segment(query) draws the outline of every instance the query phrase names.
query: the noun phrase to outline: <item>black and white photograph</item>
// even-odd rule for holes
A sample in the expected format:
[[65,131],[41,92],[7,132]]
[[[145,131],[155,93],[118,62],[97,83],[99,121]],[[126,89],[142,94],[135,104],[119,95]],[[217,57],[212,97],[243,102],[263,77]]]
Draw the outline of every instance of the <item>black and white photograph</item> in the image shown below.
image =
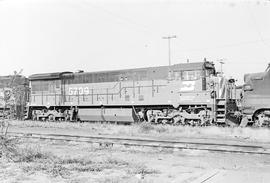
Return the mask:
[[270,0],[0,0],[0,183],[266,183],[270,182]]

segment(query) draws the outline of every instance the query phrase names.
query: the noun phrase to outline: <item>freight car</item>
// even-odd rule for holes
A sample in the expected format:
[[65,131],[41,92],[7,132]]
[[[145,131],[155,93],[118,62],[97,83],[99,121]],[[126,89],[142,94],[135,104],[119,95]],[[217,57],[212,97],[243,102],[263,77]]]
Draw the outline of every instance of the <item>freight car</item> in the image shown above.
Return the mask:
[[205,59],[203,62],[191,63],[183,63],[170,66],[164,66],[122,70],[93,72],[64,72],[30,75],[29,80],[31,90],[29,104],[27,108],[27,117],[36,120],[66,120],[99,121],[132,122],[147,120],[156,123],[167,123],[180,124],[203,125],[210,124],[214,122],[221,123],[226,123],[226,114],[232,112],[232,107],[226,106],[235,106],[235,98],[233,90],[235,88],[233,80],[226,80],[222,74],[218,74],[215,69],[214,64]]
[[241,102],[241,113],[243,116],[241,123],[241,126],[252,125],[257,127],[266,126],[270,127],[270,64],[269,64],[265,72],[247,74],[244,76],[244,80],[245,84],[243,86],[243,90]]
[[28,100],[29,87],[28,86],[28,79],[24,76],[15,74],[15,75],[4,76],[0,76],[0,117],[3,118],[10,117],[18,119],[23,119],[25,114],[25,111],[24,111],[26,104]]

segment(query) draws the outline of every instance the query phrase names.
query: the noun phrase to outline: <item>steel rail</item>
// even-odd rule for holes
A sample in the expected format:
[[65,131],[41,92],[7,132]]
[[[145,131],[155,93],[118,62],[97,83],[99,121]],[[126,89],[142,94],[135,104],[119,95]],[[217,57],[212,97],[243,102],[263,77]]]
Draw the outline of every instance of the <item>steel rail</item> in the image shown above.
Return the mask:
[[217,152],[239,153],[260,154],[270,155],[270,147],[265,146],[261,145],[241,144],[231,143],[220,143],[200,142],[197,140],[185,141],[177,140],[160,140],[148,138],[138,138],[126,137],[104,136],[84,136],[76,135],[54,134],[46,134],[32,133],[28,133],[8,132],[8,136],[19,138],[27,138],[49,140],[54,140],[71,141],[93,143],[97,143],[101,145],[104,144],[108,146],[113,146],[113,144],[128,146],[138,146],[159,148],[182,149],[199,150],[203,150]]

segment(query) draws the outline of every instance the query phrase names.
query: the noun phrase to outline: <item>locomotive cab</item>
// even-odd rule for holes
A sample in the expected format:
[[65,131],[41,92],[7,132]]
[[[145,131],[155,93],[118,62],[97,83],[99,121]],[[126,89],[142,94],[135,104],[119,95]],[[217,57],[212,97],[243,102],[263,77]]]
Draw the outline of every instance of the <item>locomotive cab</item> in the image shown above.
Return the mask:
[[270,74],[269,65],[267,69],[265,72],[247,74],[244,76],[244,80],[245,84],[243,85],[242,98],[242,106],[243,120],[247,120],[245,121],[253,125],[258,127],[263,126],[269,126],[270,124]]

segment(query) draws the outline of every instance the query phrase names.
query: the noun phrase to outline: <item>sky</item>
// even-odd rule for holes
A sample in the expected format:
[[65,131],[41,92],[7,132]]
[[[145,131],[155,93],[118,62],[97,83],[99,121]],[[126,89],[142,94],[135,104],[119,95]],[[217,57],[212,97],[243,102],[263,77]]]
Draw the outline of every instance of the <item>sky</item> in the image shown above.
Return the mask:
[[224,61],[223,70],[226,76],[236,78],[239,83],[243,82],[244,73],[263,72],[270,61],[270,0],[264,0],[237,0],[162,0],[106,0],[95,1],[91,0],[0,0],[0,75],[7,75],[22,69],[22,74],[28,76],[32,74],[41,73],[84,70],[85,72],[158,66],[168,65],[168,41],[162,37],[176,35],[176,39],[171,39],[171,64],[190,62],[201,62],[204,58],[215,63],[219,71],[221,67],[219,61]]

